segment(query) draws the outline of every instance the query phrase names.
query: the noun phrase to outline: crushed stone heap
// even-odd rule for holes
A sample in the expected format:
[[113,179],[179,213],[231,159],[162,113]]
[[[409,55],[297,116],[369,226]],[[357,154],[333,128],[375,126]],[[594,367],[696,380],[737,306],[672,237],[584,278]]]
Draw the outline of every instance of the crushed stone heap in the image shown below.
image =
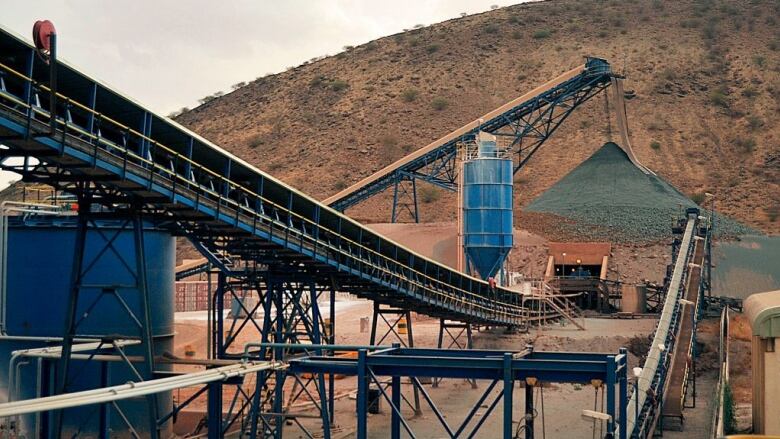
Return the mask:
[[[685,208],[697,206],[694,202],[658,176],[645,174],[633,165],[626,154],[617,144],[609,142],[532,202],[525,210],[529,211],[549,213],[574,220],[579,224],[575,233],[583,239],[618,241],[654,241],[670,237],[671,225],[674,218],[679,218]],[[732,236],[756,233],[753,230],[725,216],[716,215],[715,232],[721,236]]]

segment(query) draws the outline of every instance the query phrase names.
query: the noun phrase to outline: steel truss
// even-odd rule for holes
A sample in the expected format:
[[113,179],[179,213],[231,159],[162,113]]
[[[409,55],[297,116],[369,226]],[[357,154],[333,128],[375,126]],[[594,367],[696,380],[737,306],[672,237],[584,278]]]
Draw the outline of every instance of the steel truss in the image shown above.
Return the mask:
[[[497,411],[502,411],[502,438],[513,439],[518,431],[514,424],[514,390],[516,382],[522,382],[525,388],[525,414],[533,413],[533,388],[549,382],[601,383],[606,394],[606,422],[605,435],[626,439],[625,417],[627,402],[627,354],[624,348],[617,355],[603,354],[535,352],[531,349],[519,352],[485,351],[468,351],[404,348],[396,344],[391,348],[357,348],[357,358],[339,358],[315,356],[290,360],[289,367],[293,373],[336,373],[357,376],[358,383],[357,402],[357,439],[368,438],[368,387],[375,384],[380,390],[380,394],[391,408],[391,439],[400,438],[402,431],[415,438],[412,426],[401,411],[401,377],[408,377],[420,392],[449,438],[472,437],[478,433],[486,420]],[[418,378],[430,376],[445,378],[467,378],[490,381],[460,424],[451,426]],[[524,416],[521,425],[529,439],[533,437],[533,417]],[[382,384],[382,377],[390,377],[389,392]],[[486,403],[488,409],[478,417],[476,412]]]
[[[96,198],[107,194],[97,186],[81,183],[70,190],[77,197],[79,209],[71,281],[64,327],[61,355],[56,368],[55,383],[52,391],[54,395],[67,393],[71,384],[80,371],[71,368],[73,347],[75,338],[98,338],[102,341],[87,361],[91,360],[105,346],[114,350],[121,358],[135,377],[140,381],[152,379],[155,372],[154,349],[152,333],[150,295],[146,280],[146,265],[144,241],[144,220],[141,206],[135,205],[125,213],[115,212],[111,213],[93,212],[93,204]],[[136,334],[85,334],[78,329],[90,316],[91,312],[100,301],[110,299],[116,300],[137,329]],[[98,284],[90,282],[90,274],[103,257],[117,258],[133,280],[132,284],[125,285],[111,284]],[[100,411],[100,435],[108,438],[109,418],[112,407],[131,432],[135,432],[132,422],[115,402],[110,405],[102,404]],[[120,339],[137,339],[141,341],[141,369],[137,369],[122,347],[115,342]],[[147,399],[148,407],[149,434],[152,439],[158,438],[160,427],[157,422],[159,415],[156,395],[148,395]],[[119,236],[126,231],[133,231],[134,253],[131,258],[119,252],[114,244]],[[50,427],[50,437],[62,437],[64,411],[53,411]],[[99,237],[99,250],[90,260],[85,257],[88,230]],[[102,231],[96,221],[100,217],[118,219],[118,228],[109,232]],[[141,314],[137,315],[128,304],[125,298],[126,294],[136,294],[140,297]],[[109,380],[107,362],[101,368],[101,382],[107,384]],[[78,316],[79,303],[88,303],[85,310]],[[42,425],[47,425],[49,421],[45,419]]]
[[[454,322],[442,318],[440,321],[437,347],[440,349],[458,349],[460,350],[473,349],[472,327],[470,323]],[[433,378],[433,387],[437,387],[442,380],[438,378]],[[472,388],[477,388],[476,380],[468,379],[467,381],[471,384]]]
[[[394,192],[391,221],[396,222],[398,212],[409,209],[409,203],[398,197],[400,184],[418,179],[450,191],[456,191],[458,184],[458,145],[467,142],[473,142],[477,133],[483,131],[499,136],[510,154],[514,156],[514,173],[523,168],[542,145],[578,107],[608,87],[613,74],[607,61],[589,57],[586,62],[586,70],[581,74],[551,89],[545,91],[491,119],[483,121],[476,128],[468,130],[455,139],[445,143],[425,154],[407,162],[389,174],[332,203],[331,207],[343,211],[393,186]],[[419,216],[416,207],[411,215],[414,220]]]
[[[385,307],[374,301],[373,309],[372,324],[369,344],[372,346],[379,346],[385,344],[389,340],[406,348],[414,348],[413,325],[410,310],[396,307]],[[407,406],[412,409],[415,415],[422,415],[418,386],[413,386],[413,400],[409,401],[404,395],[402,398]],[[392,384],[390,382],[376,383],[382,390],[386,390],[386,388]],[[380,327],[386,332],[382,333],[377,332]],[[428,381],[430,377],[424,377],[423,380]],[[386,316],[390,316],[389,320]],[[381,318],[382,324],[380,325]]]
[[[218,359],[251,359],[284,361],[295,355],[324,354],[322,349],[314,348],[297,351],[281,348],[269,348],[267,344],[280,344],[305,346],[335,343],[334,325],[335,319],[335,290],[327,278],[318,278],[299,273],[292,267],[274,265],[227,273],[220,271],[213,309],[213,351]],[[259,371],[241,396],[243,402],[238,412],[247,416],[240,430],[251,437],[282,437],[284,425],[291,422],[307,436],[313,435],[299,419],[314,416],[294,409],[298,400],[313,404],[318,418],[329,419],[322,431],[323,437],[329,438],[333,417],[335,386],[334,376],[321,374],[295,375],[280,369]],[[239,336],[248,332],[250,339],[259,340],[262,344],[238,344]],[[210,420],[220,405],[215,401],[209,413]],[[321,303],[328,303],[328,314],[321,313]],[[237,313],[229,317],[224,316],[227,309]],[[256,302],[250,306],[247,297],[252,297]],[[235,406],[235,396],[230,409]]]

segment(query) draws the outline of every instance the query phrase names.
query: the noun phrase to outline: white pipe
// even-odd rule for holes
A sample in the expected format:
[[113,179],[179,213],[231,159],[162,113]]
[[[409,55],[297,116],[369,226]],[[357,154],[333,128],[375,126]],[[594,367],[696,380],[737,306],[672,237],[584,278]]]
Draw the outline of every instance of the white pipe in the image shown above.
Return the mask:
[[[21,357],[34,357],[38,356],[42,357],[48,354],[58,354],[58,357],[61,356],[62,346],[49,346],[51,347],[36,348],[12,351],[9,362],[8,395],[9,402],[15,400],[14,384],[17,378],[14,367],[14,363]],[[85,343],[76,344],[72,346],[72,353],[75,353],[97,349],[103,346],[112,347],[115,345],[102,342],[89,342]],[[116,346],[121,347],[141,344],[140,340],[129,340],[121,339],[114,342]]]
[[232,377],[240,376],[265,370],[287,368],[282,362],[246,362],[173,377],[137,382],[130,382],[126,384],[79,392],[67,393],[59,395],[0,404],[0,417],[6,417],[38,412],[63,409],[86,405],[103,403],[150,395],[189,386],[225,380]]

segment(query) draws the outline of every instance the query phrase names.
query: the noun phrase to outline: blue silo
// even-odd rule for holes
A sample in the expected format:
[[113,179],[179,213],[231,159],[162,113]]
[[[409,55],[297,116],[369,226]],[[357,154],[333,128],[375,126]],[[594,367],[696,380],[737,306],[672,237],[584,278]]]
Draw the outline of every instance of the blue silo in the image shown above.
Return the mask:
[[[5,336],[0,337],[0,401],[6,401],[11,391],[16,400],[34,398],[46,381],[37,379],[41,371],[56,369],[57,360],[49,360],[42,364],[37,358],[22,358],[17,363],[15,389],[9,389],[9,360],[13,351],[59,345],[61,342],[46,342],[42,337],[61,337],[66,313],[76,236],[76,217],[31,217],[25,220],[11,216],[8,230],[5,302]],[[102,221],[88,230],[84,257],[85,265],[95,260],[93,268],[85,275],[84,284],[115,285],[127,305],[137,316],[141,316],[141,301],[137,289],[132,288],[134,277],[123,264],[127,262],[134,270],[134,236],[132,228],[120,230],[120,222]],[[151,315],[155,355],[173,351],[175,241],[169,232],[146,225],[144,235],[147,268],[146,276],[152,304]],[[96,304],[77,330],[79,334],[104,334],[139,335],[139,329],[115,298],[99,289],[88,287],[81,290],[77,315],[83,316],[91,302]],[[100,417],[97,405],[65,410],[63,436],[98,437]],[[101,362],[73,361],[70,392],[101,387]],[[142,436],[148,436],[148,404],[144,398],[116,402]],[[138,380],[126,364],[115,361],[106,363],[109,386]],[[42,419],[35,415],[27,415],[16,419],[20,432],[31,438]],[[124,437],[127,429],[119,415],[112,412],[109,417],[112,436]],[[170,411],[173,401],[171,392],[158,394],[158,405],[162,414]],[[126,347],[127,356],[142,356],[141,346]],[[110,250],[100,254],[106,241],[119,232],[112,244],[116,252]],[[155,370],[171,370],[169,365],[159,364]],[[163,432],[170,432],[171,422],[163,426]],[[139,372],[144,373],[141,365],[136,363]]]
[[463,242],[467,265],[471,269],[473,274],[478,274],[482,279],[495,278],[502,269],[504,262],[512,247],[513,241],[512,197],[513,191],[513,161],[498,149],[495,136],[482,132],[477,137],[477,150],[469,152],[463,165],[462,194],[463,224]]

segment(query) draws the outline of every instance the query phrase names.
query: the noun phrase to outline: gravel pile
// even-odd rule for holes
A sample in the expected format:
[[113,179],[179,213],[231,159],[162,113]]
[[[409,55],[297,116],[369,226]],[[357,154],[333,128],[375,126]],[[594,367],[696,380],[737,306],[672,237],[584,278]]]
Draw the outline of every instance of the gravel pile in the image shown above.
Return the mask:
[[[687,207],[695,207],[697,204],[659,177],[645,174],[633,165],[619,146],[610,141],[585,161],[537,198],[527,207],[526,211],[551,213],[576,221],[577,235],[584,240],[632,241],[657,241],[671,236],[671,225],[675,218],[679,218]],[[722,237],[747,234],[755,231],[725,216],[716,215],[716,233]]]

